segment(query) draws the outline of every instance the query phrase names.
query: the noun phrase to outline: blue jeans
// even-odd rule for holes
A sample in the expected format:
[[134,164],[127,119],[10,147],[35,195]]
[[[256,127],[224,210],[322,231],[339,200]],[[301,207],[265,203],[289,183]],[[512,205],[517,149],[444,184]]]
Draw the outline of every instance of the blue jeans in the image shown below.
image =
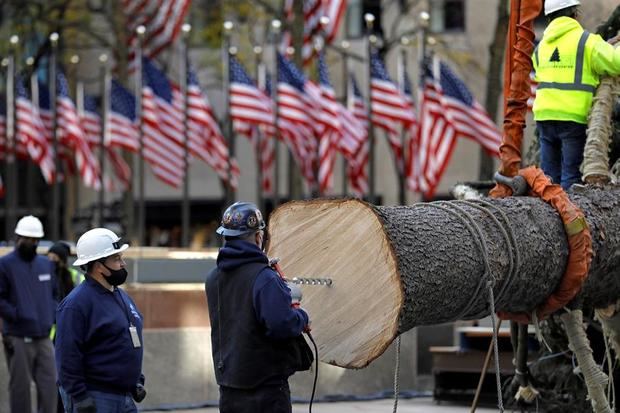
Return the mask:
[[537,127],[539,136],[541,155],[541,166],[546,175],[550,176],[553,182],[561,184],[562,188],[566,190],[573,184],[581,182],[581,173],[579,169],[583,160],[583,155],[586,138],[586,129],[587,125],[569,121],[537,121]]
[[[137,409],[133,400],[130,394],[122,395],[89,390],[87,393],[95,401],[97,413],[137,413]],[[64,406],[66,413],[76,413],[70,396],[60,386],[59,390]]]

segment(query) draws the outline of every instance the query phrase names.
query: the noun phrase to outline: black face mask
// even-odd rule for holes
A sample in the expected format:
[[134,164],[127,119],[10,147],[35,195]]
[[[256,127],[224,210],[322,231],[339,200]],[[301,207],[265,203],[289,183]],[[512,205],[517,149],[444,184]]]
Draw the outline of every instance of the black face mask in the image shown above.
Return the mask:
[[24,260],[29,262],[33,260],[37,254],[36,252],[37,248],[37,244],[21,243],[17,246],[17,251],[20,257]]
[[108,267],[102,263],[103,266],[110,271],[111,275],[104,276],[109,284],[113,286],[117,286],[122,284],[126,281],[128,274],[127,270],[124,267],[118,270],[114,270]]

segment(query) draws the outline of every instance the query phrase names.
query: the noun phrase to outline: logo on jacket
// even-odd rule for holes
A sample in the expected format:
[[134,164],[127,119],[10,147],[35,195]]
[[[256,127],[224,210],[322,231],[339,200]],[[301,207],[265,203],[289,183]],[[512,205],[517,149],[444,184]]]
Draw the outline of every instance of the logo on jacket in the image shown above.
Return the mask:
[[130,310],[133,316],[137,319],[141,319],[140,315],[135,308],[133,304],[129,303]]
[[551,62],[559,62],[561,61],[560,56],[559,49],[556,47],[549,60]]

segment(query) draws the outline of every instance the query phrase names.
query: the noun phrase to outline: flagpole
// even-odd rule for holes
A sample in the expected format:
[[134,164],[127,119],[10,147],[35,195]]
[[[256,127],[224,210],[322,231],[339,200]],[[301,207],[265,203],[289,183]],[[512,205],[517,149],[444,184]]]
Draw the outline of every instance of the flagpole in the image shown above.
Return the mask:
[[[29,68],[30,76],[31,97],[33,106],[39,111],[39,106],[38,79],[36,71],[34,69],[34,57],[28,57],[25,62]],[[29,164],[26,173],[26,182],[29,187],[33,187],[36,177],[35,175],[37,172],[34,166]],[[26,204],[28,208],[33,208],[35,205],[35,191],[27,191]],[[17,125],[16,121],[13,125]]]
[[145,222],[146,218],[145,201],[145,173],[144,150],[144,129],[142,113],[142,93],[143,85],[142,60],[143,56],[142,45],[146,29],[142,24],[136,29],[138,37],[138,46],[136,52],[137,67],[136,70],[136,91],[135,95],[136,101],[136,117],[138,121],[139,141],[138,166],[139,173],[138,192],[138,213],[137,226],[138,244],[145,247]]
[[[419,16],[420,20],[420,35],[418,38],[419,43],[418,46],[418,62],[420,71],[419,75],[420,83],[420,87],[424,88],[425,77],[424,59],[425,61],[427,47],[428,25],[429,25],[430,17],[429,13],[425,11],[422,11]],[[419,103],[417,108],[421,109]],[[417,99],[420,100],[420,95]]]
[[[425,85],[425,81],[426,77],[425,72],[425,62],[428,30],[430,19],[430,15],[426,10],[419,13],[420,25],[420,34],[418,38],[418,58],[419,78],[418,101],[416,107],[418,111],[418,118],[420,121],[420,126],[421,128],[422,114],[422,107],[421,102]],[[424,200],[424,193],[426,190],[425,178],[421,175],[423,174],[422,167],[417,161],[414,165],[415,170],[412,172],[417,180],[417,186],[418,190],[421,195],[421,199]],[[421,130],[417,133],[421,134]]]
[[[263,161],[262,144],[263,138],[268,139],[267,137],[263,137],[261,128],[256,126],[256,147],[257,171],[256,175],[257,185],[257,203],[260,210],[263,211],[265,207],[264,202],[263,185],[262,187],[263,179],[263,175],[262,171]],[[265,78],[265,68],[262,62],[262,46],[256,45],[253,49],[255,60],[255,78],[257,82],[257,85],[260,90],[264,90],[266,81]]]
[[[341,46],[344,51],[341,55],[342,57],[342,83],[344,87],[342,98],[342,103],[345,108],[348,108],[348,104],[350,81],[348,77],[349,75],[349,63],[347,50],[349,49],[350,43],[346,40],[341,41]],[[342,196],[346,198],[348,191],[348,164],[346,159],[344,155],[341,156],[342,162]]]
[[[75,104],[77,113],[80,120],[84,118],[84,83],[81,81],[76,81],[76,100]],[[75,179],[74,182],[75,199],[79,199],[80,179]],[[97,194],[97,207],[95,211],[97,215],[95,220],[98,224],[100,221],[100,211],[99,194]],[[71,63],[77,65],[79,61],[78,55],[71,56]],[[81,178],[81,175],[78,171],[78,173]]]
[[51,51],[49,66],[49,95],[52,118],[52,142],[54,161],[54,177],[52,186],[51,237],[52,240],[58,240],[60,235],[60,182],[59,184],[60,173],[59,146],[57,128],[58,128],[57,109],[57,90],[56,86],[57,68],[57,50],[59,35],[55,32],[50,35]]
[[[317,140],[316,150],[314,155],[317,161],[314,164],[314,170],[315,184],[311,190],[311,194],[312,198],[316,198],[321,197],[327,194],[321,190],[321,178],[320,174],[321,162],[321,136]],[[313,37],[313,46],[314,52],[317,57],[322,53],[323,43],[323,36]],[[329,23],[329,19],[324,15],[321,19],[321,26],[323,26],[323,22],[322,19],[327,18],[327,24]],[[327,132],[325,129],[323,133]]]
[[[104,178],[106,169],[105,166],[105,156],[109,117],[110,103],[110,89],[111,77],[109,65],[107,64],[108,58],[107,54],[102,54],[99,58],[102,65],[101,71],[102,81],[102,88],[101,93],[102,97],[101,106],[101,132],[99,146],[99,158],[100,174],[99,179],[100,185],[98,197],[99,211],[99,225],[104,226],[105,196],[105,182]],[[110,179],[112,179],[112,175],[110,173]]]
[[17,189],[16,146],[16,121],[15,98],[15,61],[16,49],[20,38],[16,35],[10,36],[10,51],[6,62],[7,72],[6,82],[7,128],[6,134],[7,136],[6,175],[7,181],[6,196],[5,200],[6,204],[6,218],[5,222],[6,240],[10,240],[13,236],[15,226],[17,218],[17,201],[18,193]]
[[191,25],[186,23],[182,27],[183,36],[181,43],[182,50],[180,62],[180,67],[181,85],[183,100],[183,134],[184,164],[183,192],[182,207],[182,246],[188,249],[190,242],[190,217],[189,186],[189,139],[188,116],[189,99],[188,94],[188,77],[189,55],[189,37],[191,30]]
[[280,133],[278,125],[279,121],[279,105],[278,82],[279,74],[278,49],[281,39],[281,21],[275,18],[271,23],[271,27],[273,35],[274,70],[274,82],[272,82],[272,96],[274,103],[274,127],[275,131],[274,142],[275,149],[274,158],[274,182],[273,205],[273,209],[278,208],[280,201],[279,193],[280,181],[280,167],[279,158],[280,146],[279,148]]
[[[407,149],[406,144],[406,139],[407,129],[403,127],[401,131],[402,159],[402,164],[399,164],[397,158],[395,163],[399,187],[398,199],[399,205],[406,205],[405,169],[405,163],[407,158],[406,153]],[[409,39],[406,37],[401,37],[400,41],[402,46],[399,53],[397,65],[398,71],[398,82],[400,91],[405,97],[405,75],[407,68],[406,60],[407,58],[407,50],[404,48],[409,45]],[[415,154],[409,154],[410,158]]]
[[233,203],[235,196],[232,185],[233,180],[232,161],[235,154],[235,146],[230,107],[230,75],[229,71],[230,63],[231,35],[235,25],[230,21],[225,21],[223,25],[224,27],[224,38],[222,54],[223,72],[223,89],[225,101],[224,103],[225,113],[225,124],[228,147],[228,152],[227,170],[228,182],[226,186],[225,201],[225,207]]
[[375,180],[376,176],[375,153],[375,140],[372,116],[372,104],[371,93],[372,89],[371,60],[374,44],[376,40],[375,36],[372,32],[375,18],[373,14],[367,13],[364,17],[366,24],[366,29],[367,57],[367,99],[368,121],[368,130],[369,158],[368,162],[369,168],[369,189],[368,198],[371,203],[376,203],[376,195]]

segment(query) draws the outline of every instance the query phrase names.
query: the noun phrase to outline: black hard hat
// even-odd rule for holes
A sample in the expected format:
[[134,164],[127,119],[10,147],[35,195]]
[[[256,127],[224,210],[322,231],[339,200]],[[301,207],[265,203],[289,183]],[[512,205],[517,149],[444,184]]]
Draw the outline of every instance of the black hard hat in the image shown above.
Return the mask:
[[261,212],[255,204],[247,202],[236,202],[227,208],[223,215],[220,226],[216,231],[220,235],[232,237],[237,237],[250,234],[260,230],[264,229],[266,225]]
[[53,253],[57,255],[62,262],[66,263],[67,259],[70,254],[70,246],[65,243],[60,241],[55,243],[48,249],[48,253]]

